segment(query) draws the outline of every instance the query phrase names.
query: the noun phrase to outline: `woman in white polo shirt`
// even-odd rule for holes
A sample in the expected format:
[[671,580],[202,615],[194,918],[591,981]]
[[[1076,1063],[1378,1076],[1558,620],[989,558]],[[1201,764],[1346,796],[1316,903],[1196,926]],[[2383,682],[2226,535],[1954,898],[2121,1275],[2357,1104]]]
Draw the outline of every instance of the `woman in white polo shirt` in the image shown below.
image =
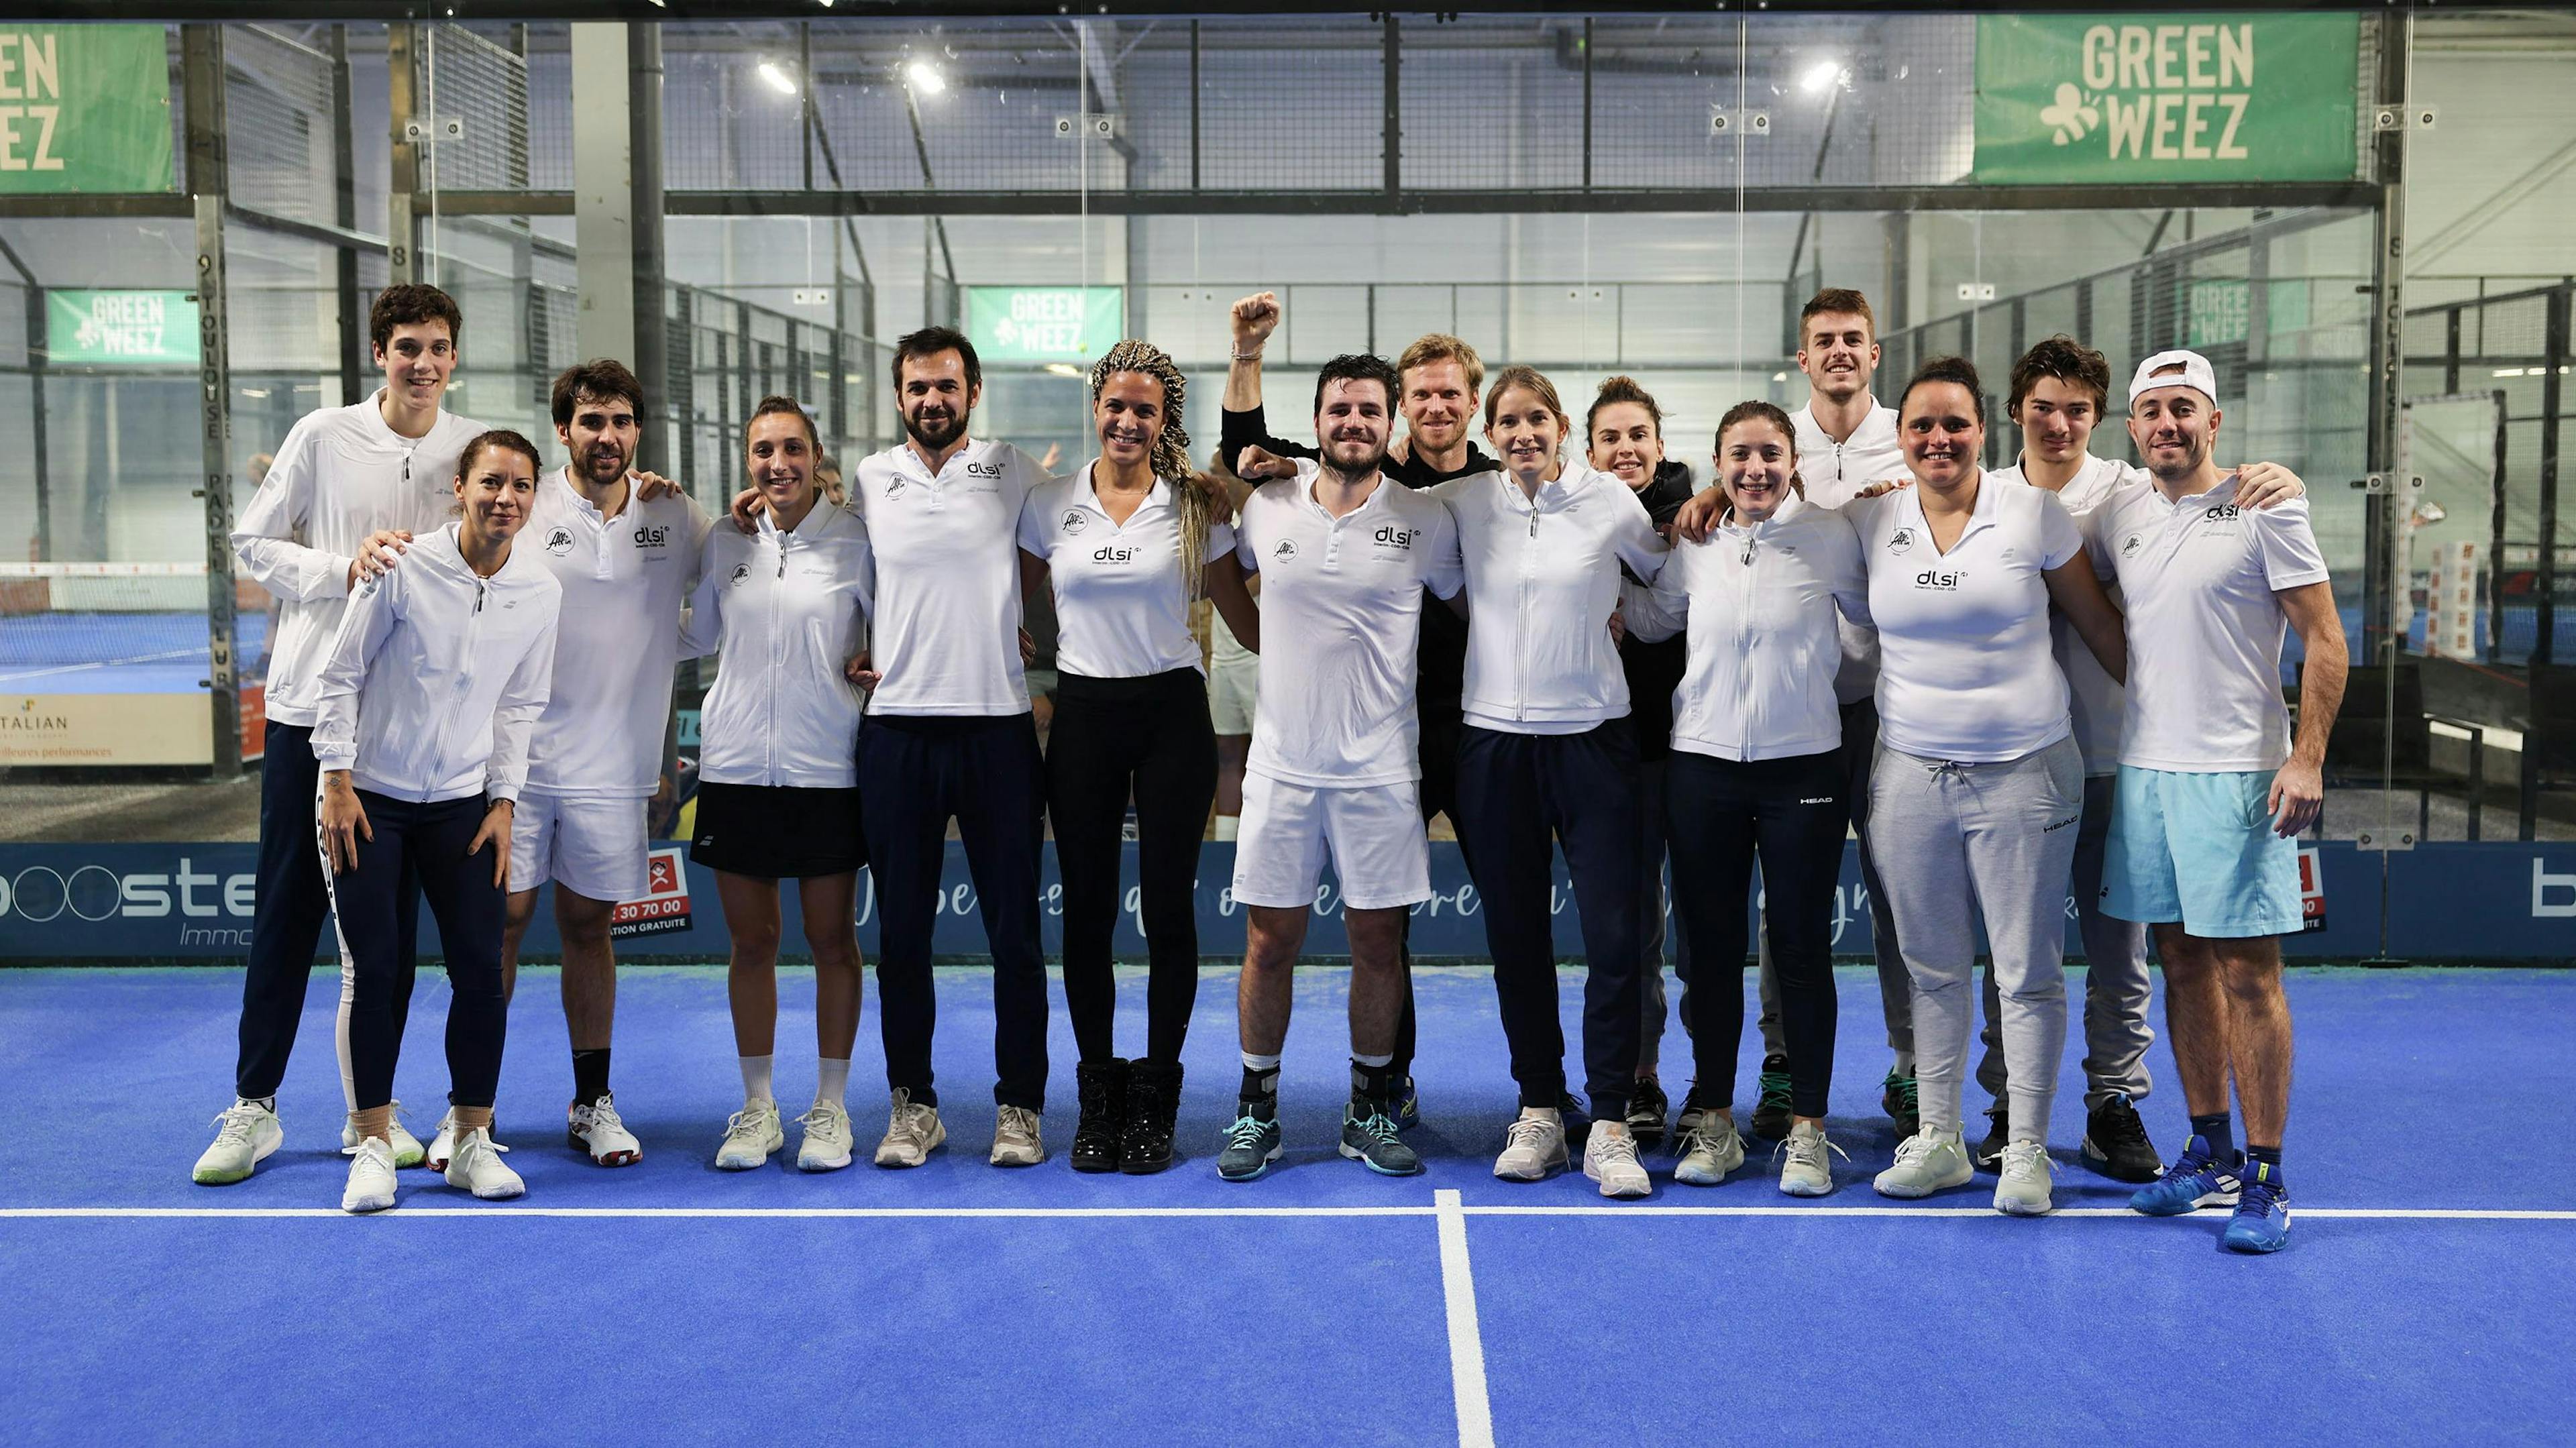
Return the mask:
[[1748,893],[1757,856],[1762,873],[1764,922],[1778,979],[1791,1112],[1779,1189],[1793,1196],[1823,1196],[1833,1189],[1824,1128],[1835,1044],[1837,1000],[1832,971],[1832,914],[1850,808],[1835,683],[1842,620],[1869,625],[1867,586],[1856,535],[1842,513],[1807,503],[1797,471],[1796,428],[1786,412],[1765,401],[1746,401],[1727,412],[1718,430],[1716,466],[1728,508],[1705,541],[1680,543],[1650,591],[1629,586],[1627,616],[1631,636],[1651,641],[1687,628],[1687,666],[1675,695],[1666,801],[1676,908],[1698,977],[1688,1018],[1696,1074],[1685,1105],[1676,1180],[1713,1186],[1745,1159],[1733,1112],[1733,1086],[1743,1019]]
[[796,1163],[804,1171],[835,1170],[851,1162],[853,1134],[844,1099],[860,1008],[862,963],[855,937],[856,876],[867,857],[861,834],[855,755],[863,697],[844,669],[862,651],[876,583],[869,531],[857,514],[824,498],[814,475],[819,454],[811,420],[792,398],[763,398],[745,430],[745,463],[767,506],[752,533],[712,528],[682,647],[685,655],[720,654],[719,673],[702,707],[700,769],[691,858],[715,871],[730,944],[728,993],[745,1094],[744,1107],[731,1118],[714,1163],[727,1171],[756,1169],[785,1143],[773,1086],[781,878],[797,878],[805,937],[815,963],[818,1084]]
[[528,740],[549,696],[561,589],[539,558],[511,547],[536,498],[537,448],[515,432],[490,431],[464,444],[453,484],[461,519],[414,541],[400,567],[366,581],[352,594],[321,672],[312,746],[321,774],[319,838],[349,985],[349,1040],[357,1138],[342,1207],[356,1213],[394,1205],[390,1095],[401,1036],[395,1003],[406,913],[399,907],[413,876],[437,923],[453,995],[446,1035],[457,1136],[445,1179],[485,1200],[517,1197],[525,1184],[501,1159],[489,1133],[506,1027],[501,946],[512,815],[526,777]]
[[1434,490],[1457,522],[1469,621],[1456,823],[1483,905],[1499,1005],[1522,1107],[1493,1170],[1505,1180],[1538,1180],[1569,1164],[1561,1107],[1566,1081],[1550,914],[1550,837],[1563,847],[1581,915],[1587,962],[1583,1032],[1591,1127],[1582,1165],[1607,1196],[1642,1196],[1650,1187],[1626,1119],[1642,1034],[1638,894],[1642,884],[1636,743],[1626,720],[1631,700],[1609,618],[1617,610],[1623,562],[1639,579],[1653,580],[1667,555],[1642,502],[1620,479],[1559,455],[1572,427],[1552,384],[1533,368],[1509,367],[1495,374],[1484,402],[1488,441],[1504,468],[1450,481]]
[[[1199,962],[1194,895],[1197,864],[1215,791],[1217,758],[1200,653],[1187,621],[1190,602],[1208,596],[1246,646],[1258,650],[1258,615],[1245,586],[1230,524],[1213,520],[1209,499],[1190,479],[1182,373],[1160,349],[1133,339],[1119,342],[1092,369],[1089,383],[1100,456],[1087,467],[1033,489],[1020,515],[1019,539],[1032,573],[1050,580],[1058,626],[1058,683],[1046,762],[1047,794],[1063,891],[1065,997],[1080,1053],[1076,1074],[1080,1110],[1070,1160],[1076,1171],[1150,1173],[1168,1167],[1182,1072],[1180,1054],[1195,999]],[[1132,798],[1137,822],[1140,921],[1149,951],[1146,1052],[1131,1062],[1114,1054],[1113,934],[1119,909],[1122,825]]]
[[2071,735],[2067,685],[2051,651],[2050,606],[2061,609],[2113,680],[2126,675],[2121,621],[2084,558],[2079,528],[2053,493],[1984,475],[1978,464],[1985,441],[1984,392],[1973,366],[1959,357],[1930,360],[1908,382],[1899,404],[1899,437],[1916,486],[1847,505],[1869,572],[1869,603],[1882,651],[1876,698],[1882,727],[1870,787],[1875,850],[1912,984],[1922,1124],[1874,1184],[1883,1195],[1915,1198],[1969,1181],[1973,1168],[1961,1134],[1961,1086],[1975,1013],[1972,971],[1981,916],[2004,1006],[2003,1039],[2010,1072],[2010,1131],[1993,1202],[2008,1215],[2041,1215],[2052,1209],[2046,1135],[2067,1023],[2062,963],[2064,895],[2083,801],[2081,751]]

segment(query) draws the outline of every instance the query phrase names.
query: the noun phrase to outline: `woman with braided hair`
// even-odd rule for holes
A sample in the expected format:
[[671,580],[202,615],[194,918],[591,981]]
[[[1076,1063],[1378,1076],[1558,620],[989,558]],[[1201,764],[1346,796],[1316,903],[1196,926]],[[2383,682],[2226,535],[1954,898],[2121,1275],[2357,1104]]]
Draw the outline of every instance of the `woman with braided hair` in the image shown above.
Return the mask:
[[[1119,342],[1093,367],[1089,380],[1099,455],[1089,466],[1033,490],[1021,514],[1020,535],[1030,581],[1050,579],[1059,625],[1058,688],[1047,763],[1047,793],[1063,888],[1065,993],[1081,1057],[1076,1072],[1081,1111],[1071,1155],[1075,1170],[1151,1173],[1168,1167],[1182,1070],[1179,1057],[1194,1001],[1199,960],[1192,900],[1197,859],[1215,791],[1216,755],[1199,647],[1187,624],[1190,604],[1207,596],[1243,644],[1257,651],[1259,618],[1234,555],[1232,528],[1212,518],[1208,494],[1192,481],[1182,412],[1185,379],[1163,351],[1133,339]],[[1147,1051],[1132,1063],[1114,1055],[1112,937],[1120,904],[1121,828],[1131,797],[1136,807],[1140,863],[1139,913],[1149,957]]]

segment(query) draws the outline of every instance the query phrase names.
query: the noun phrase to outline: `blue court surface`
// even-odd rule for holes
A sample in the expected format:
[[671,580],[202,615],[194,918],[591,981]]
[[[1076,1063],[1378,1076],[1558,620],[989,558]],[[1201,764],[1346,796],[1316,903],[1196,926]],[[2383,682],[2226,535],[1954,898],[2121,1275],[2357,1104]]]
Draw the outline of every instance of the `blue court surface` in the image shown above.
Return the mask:
[[[203,690],[210,659],[207,617],[204,613],[135,613],[63,611],[0,618],[0,690],[38,694],[186,693]],[[244,609],[236,615],[236,657],[247,663],[263,659],[269,625],[265,612]],[[245,677],[259,679],[265,669],[252,667]]]
[[[1836,1196],[1808,1204],[1780,1195],[1760,1156],[1717,1189],[1676,1187],[1661,1156],[1651,1200],[1612,1204],[1578,1173],[1533,1186],[1496,1182],[1489,1166],[1514,1100],[1489,981],[1465,967],[1420,973],[1425,1178],[1377,1179],[1332,1150],[1344,1078],[1343,973],[1319,967],[1303,980],[1282,1088],[1290,1157],[1262,1182],[1221,1184],[1211,1164],[1236,1081],[1232,971],[1207,970],[1187,1061],[1181,1165],[1159,1177],[1077,1176],[1062,1161],[1073,1123],[1070,1032],[1058,1010],[1048,1164],[1019,1172],[988,1168],[990,1007],[978,971],[942,969],[940,1063],[951,1142],[922,1170],[886,1173],[865,1163],[884,1118],[872,986],[852,1084],[861,1163],[834,1175],[773,1168],[735,1176],[709,1164],[740,1087],[717,968],[629,969],[621,986],[616,1084],[647,1159],[611,1172],[567,1150],[555,1125],[571,1084],[553,972],[530,970],[516,1006],[498,1133],[531,1187],[521,1202],[486,1206],[411,1171],[397,1212],[344,1218],[330,974],[317,972],[281,1108],[289,1141],[247,1184],[200,1189],[187,1176],[229,1087],[239,973],[218,969],[0,970],[0,1089],[20,1112],[0,1141],[0,1299],[12,1337],[0,1408],[10,1443],[1248,1443],[2567,1443],[2576,1396],[2566,1329],[2576,1305],[2576,1156],[2566,1145],[2576,975],[2542,970],[2296,970],[2289,985],[2302,1043],[2287,1170],[2298,1216],[2290,1249],[2258,1260],[2219,1251],[2223,1213],[2147,1221],[2075,1158],[2083,1124],[2073,1041],[2056,1123],[2059,1216],[2015,1221],[1990,1212],[1992,1178],[1916,1206],[1868,1190],[1894,1145],[1875,1103],[1884,1056],[1873,977],[1844,970]],[[444,986],[425,972],[399,1081],[425,1134],[443,1091]],[[792,1115],[812,1088],[810,974],[786,971],[778,1093]],[[2184,1115],[2161,1042],[2146,1117],[2161,1147],[2177,1145]],[[1121,1045],[1141,1040],[1143,980],[1123,979]],[[1665,1083],[1678,1101],[1688,1055],[1677,1026],[1665,1043]]]

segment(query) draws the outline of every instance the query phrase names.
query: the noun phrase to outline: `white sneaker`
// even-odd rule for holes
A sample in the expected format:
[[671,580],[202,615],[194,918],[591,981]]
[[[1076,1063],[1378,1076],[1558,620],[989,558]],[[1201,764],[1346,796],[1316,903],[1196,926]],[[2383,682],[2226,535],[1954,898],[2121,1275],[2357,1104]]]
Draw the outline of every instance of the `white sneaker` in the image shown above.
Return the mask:
[[525,1183],[517,1173],[500,1160],[500,1154],[508,1149],[493,1142],[487,1128],[460,1129],[455,1140],[455,1148],[444,1173],[448,1185],[469,1189],[476,1198],[484,1200],[505,1200],[525,1194]]
[[641,1157],[640,1142],[625,1128],[613,1102],[613,1093],[605,1093],[590,1103],[573,1105],[568,1110],[568,1141],[573,1148],[585,1150],[597,1166],[615,1167],[635,1164]]
[[247,1179],[257,1165],[282,1145],[282,1128],[273,1111],[255,1101],[237,1100],[234,1106],[219,1114],[212,1123],[218,1130],[214,1141],[197,1160],[192,1171],[192,1181],[206,1185],[228,1185]]
[[1556,1108],[1525,1107],[1507,1129],[1505,1146],[1492,1168],[1496,1178],[1520,1181],[1540,1181],[1570,1165],[1562,1113]]
[[1686,1114],[1687,1125],[1675,1140],[1682,1157],[1674,1172],[1676,1182],[1707,1187],[1720,1184],[1726,1175],[1743,1164],[1746,1154],[1743,1140],[1730,1117],[1710,1110]]
[[2042,1216],[2052,1212],[2053,1163],[2043,1142],[2015,1140],[2007,1144],[2002,1154],[1993,1206],[2001,1213],[2018,1216]]
[[1584,1169],[1586,1176],[1599,1183],[1602,1196],[1616,1198],[1641,1198],[1652,1191],[1649,1175],[1639,1159],[1635,1140],[1611,1122],[1595,1121],[1592,1125],[1584,1152]]
[[1944,1134],[1926,1130],[1899,1143],[1892,1166],[1875,1177],[1874,1189],[1883,1195],[1900,1198],[1922,1198],[1944,1189],[1965,1184],[1972,1179],[1973,1169],[1960,1132],[1956,1128]]
[[428,1145],[419,1161],[430,1170],[444,1172],[452,1159],[459,1131],[452,1106],[441,1118]]
[[[406,1169],[422,1166],[425,1155],[423,1145],[404,1125],[401,1116],[401,1103],[397,1100],[389,1103],[393,1115],[389,1125],[388,1140],[396,1169]],[[342,1148],[344,1154],[353,1154],[360,1140],[353,1112],[343,1121]]]
[[811,1173],[846,1168],[852,1161],[853,1135],[850,1119],[844,1106],[838,1102],[818,1102],[797,1121],[804,1131],[796,1164],[800,1170]]
[[1786,1153],[1779,1180],[1779,1190],[1785,1194],[1803,1197],[1821,1197],[1829,1194],[1835,1189],[1828,1155],[1843,1155],[1838,1148],[1833,1147],[1820,1127],[1812,1123],[1796,1122],[1776,1154]]
[[352,1161],[341,1205],[344,1211],[352,1213],[374,1212],[390,1208],[395,1204],[396,1178],[391,1148],[381,1139],[369,1138],[360,1142],[352,1153]]
[[754,1170],[765,1165],[770,1155],[785,1144],[779,1113],[773,1100],[763,1098],[747,1101],[743,1109],[729,1118],[727,1131],[715,1159],[718,1169],[732,1171]]
[[874,1163],[879,1167],[908,1168],[922,1165],[930,1152],[945,1142],[946,1132],[935,1105],[913,1103],[907,1088],[893,1090],[889,1128],[874,1153]]
[[1040,1112],[1004,1104],[999,1107],[989,1164],[999,1167],[1019,1167],[1040,1164],[1046,1155],[1040,1134]]

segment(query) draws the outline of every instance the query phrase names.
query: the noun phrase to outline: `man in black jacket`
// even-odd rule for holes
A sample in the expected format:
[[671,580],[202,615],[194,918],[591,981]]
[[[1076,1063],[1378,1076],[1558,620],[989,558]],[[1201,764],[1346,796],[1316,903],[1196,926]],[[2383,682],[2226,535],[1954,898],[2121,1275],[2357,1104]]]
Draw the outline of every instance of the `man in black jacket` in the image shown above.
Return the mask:
[[[1452,335],[1428,333],[1411,344],[1397,360],[1403,395],[1397,400],[1408,429],[1382,464],[1382,476],[1416,491],[1500,466],[1472,443],[1484,368],[1473,347]],[[1316,447],[1268,434],[1261,393],[1262,349],[1284,315],[1276,293],[1264,292],[1240,299],[1231,308],[1232,350],[1223,403],[1220,455],[1227,467],[1249,483],[1289,474],[1286,459],[1315,457]],[[1424,817],[1450,812],[1456,797],[1456,762],[1463,724],[1462,695],[1468,624],[1445,605],[1423,609],[1419,644],[1417,702],[1420,724],[1421,807]],[[1417,1038],[1408,952],[1404,956],[1407,982],[1393,1065],[1402,1082],[1400,1124],[1409,1129],[1420,1120],[1410,1072]],[[1249,448],[1282,462],[1274,470],[1242,460]]]

